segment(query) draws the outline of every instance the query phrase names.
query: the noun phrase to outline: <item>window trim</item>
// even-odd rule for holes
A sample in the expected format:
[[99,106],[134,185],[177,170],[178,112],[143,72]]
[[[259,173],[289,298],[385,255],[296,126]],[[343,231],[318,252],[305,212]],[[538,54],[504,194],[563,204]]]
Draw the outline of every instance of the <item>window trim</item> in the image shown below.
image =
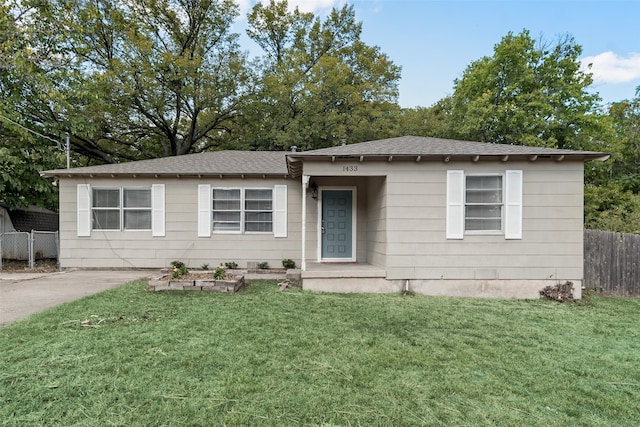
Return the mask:
[[[468,173],[464,172],[463,189],[463,231],[465,235],[504,235],[505,226],[506,192],[506,174],[501,172],[474,172]],[[497,176],[501,177],[501,203],[474,203],[470,206],[500,206],[500,229],[484,230],[469,230],[466,228],[467,214],[467,207],[469,204],[467,201],[467,177],[494,177]]]
[[[274,187],[215,187],[211,186],[209,193],[212,201],[209,203],[211,215],[210,220],[211,234],[216,234],[239,235],[245,234],[254,235],[275,235],[274,226],[275,221],[274,196]],[[213,196],[215,190],[240,190],[240,222],[240,226],[239,230],[215,230],[214,223],[213,214],[216,210],[213,209],[213,204],[215,200],[214,195]],[[245,216],[246,212],[266,212],[265,210],[257,211],[247,211],[245,206],[246,198],[246,190],[259,190],[270,191],[271,195],[271,231],[246,231]],[[227,212],[234,212],[237,210],[230,210]]]
[[[247,187],[242,189],[241,194],[242,201],[241,206],[241,224],[242,234],[274,234],[274,191],[273,187],[261,188]],[[268,210],[246,210],[246,191],[248,190],[269,191],[271,195],[270,202],[271,200],[271,209],[267,211]],[[246,226],[246,212],[257,212],[261,213],[266,212],[271,212],[271,231],[247,231]]]
[[[210,210],[211,214],[210,219],[211,234],[243,234],[243,192],[242,188],[238,187],[211,187],[210,192],[211,201],[209,205]],[[214,192],[217,190],[224,190],[228,191],[233,190],[239,190],[239,203],[240,207],[237,211],[240,213],[239,226],[239,230],[215,230],[214,223],[214,212],[236,212],[236,210],[213,210],[213,204],[215,203]]]
[[[117,232],[122,231],[122,223],[123,219],[122,210],[122,194],[121,187],[107,186],[102,187],[100,186],[92,186],[90,193],[90,209],[91,227],[91,231],[110,232]],[[118,190],[119,194],[118,199],[118,208],[98,208],[94,207],[94,200],[95,202],[94,193],[97,190]],[[94,213],[96,210],[105,211],[113,211],[117,210],[119,213],[119,217],[118,228],[95,228],[94,224],[95,222],[95,218]]]
[[[151,186],[92,186],[90,189],[90,218],[91,222],[90,227],[90,231],[111,232],[121,232],[125,231],[130,232],[144,232],[153,231],[153,191]],[[142,208],[138,207],[134,208],[124,208],[124,194],[125,190],[149,190],[150,204],[148,208]],[[111,211],[119,210],[119,228],[94,228],[94,210]],[[150,228],[136,228],[134,229],[125,227],[124,216],[125,210],[130,211],[148,211],[150,214]],[[118,202],[119,206],[116,208],[112,208],[94,207],[94,190],[118,190],[119,194]]]
[[[502,233],[489,233],[485,232],[479,233],[465,233],[465,216],[464,203],[466,195],[465,186],[466,171],[461,169],[447,169],[446,174],[446,189],[445,236],[446,240],[463,240],[468,234],[497,235],[503,235],[505,240],[523,240],[523,213],[525,192],[524,171],[520,169],[508,169],[498,172],[504,176],[503,181],[504,190],[503,194]],[[468,173],[482,175],[486,173],[478,173],[474,169]]]

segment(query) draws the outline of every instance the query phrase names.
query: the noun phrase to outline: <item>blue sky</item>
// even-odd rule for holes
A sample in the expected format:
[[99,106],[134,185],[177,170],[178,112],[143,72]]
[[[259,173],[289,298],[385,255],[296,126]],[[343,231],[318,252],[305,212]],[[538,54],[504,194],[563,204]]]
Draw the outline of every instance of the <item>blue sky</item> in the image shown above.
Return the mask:
[[[396,64],[402,67],[399,102],[402,107],[430,106],[440,99],[452,93],[454,79],[459,78],[471,62],[493,53],[493,47],[510,31],[516,34],[527,28],[533,37],[553,41],[565,34],[570,34],[583,49],[582,59],[593,64],[595,82],[591,90],[599,92],[604,104],[634,97],[636,87],[640,85],[640,0],[613,1],[577,0],[533,1],[529,0],[493,1],[448,0],[289,0],[290,7],[297,5],[304,11],[312,11],[322,15],[333,7],[348,3],[354,5],[357,19],[363,23],[362,41],[370,45],[377,45]],[[257,0],[240,0],[244,11]]]

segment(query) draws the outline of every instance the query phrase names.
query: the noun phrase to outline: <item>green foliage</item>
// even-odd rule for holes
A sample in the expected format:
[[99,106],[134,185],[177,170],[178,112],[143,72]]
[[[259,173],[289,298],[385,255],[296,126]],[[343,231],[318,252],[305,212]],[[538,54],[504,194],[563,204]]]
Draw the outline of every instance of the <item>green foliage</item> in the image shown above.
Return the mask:
[[[232,0],[154,0],[112,1],[54,0],[35,7],[25,27],[29,33],[23,36],[37,46],[14,46],[25,55],[29,50],[49,55],[35,63],[13,62],[17,72],[26,73],[27,78],[19,85],[12,85],[10,92],[16,99],[15,108],[33,127],[42,128],[48,134],[61,129],[70,131],[73,151],[100,162],[108,162],[175,155],[219,147],[229,125],[236,115],[248,83],[248,71],[237,41],[238,36],[230,31],[239,9]],[[53,58],[65,66],[43,69]],[[56,51],[45,50],[53,39]]]
[[289,269],[295,269],[296,267],[296,262],[290,259],[283,259],[282,262],[283,267]]
[[584,205],[585,227],[592,229],[640,234],[640,195],[624,189],[622,185],[614,181],[610,181],[600,185],[589,184],[585,186]]
[[226,272],[225,268],[222,266],[218,266],[220,267],[217,267],[213,274],[213,278],[217,280],[221,280],[225,278]]
[[612,144],[613,152],[612,164],[610,170],[612,178],[621,184],[624,189],[631,191],[637,194],[640,193],[640,85],[636,91],[635,98],[611,104],[609,111],[609,116],[613,129],[614,134],[612,138],[615,145]]
[[224,264],[227,269],[236,269],[238,268],[238,264],[235,262],[225,262]]
[[238,129],[247,146],[255,149],[286,150],[294,145],[303,150],[338,145],[342,140],[357,142],[389,136],[392,131],[392,123],[399,109],[396,103],[398,94],[397,86],[401,69],[376,47],[367,46],[360,39],[362,24],[356,21],[353,6],[344,6],[340,9],[335,9],[322,21],[310,13],[302,13],[297,9],[288,12],[287,1],[272,1],[268,4],[256,3],[248,17],[249,27],[247,34],[264,50],[264,56],[260,58],[260,84]]
[[188,269],[184,263],[184,262],[177,260],[170,262],[170,264],[172,267],[172,277],[176,279],[189,273]]
[[68,426],[130,425],[329,426],[407,426],[430,425],[457,426],[626,426],[635,424],[640,398],[640,358],[637,321],[640,299],[592,297],[592,306],[548,302],[390,295],[313,293],[294,288],[282,293],[272,282],[255,282],[236,294],[179,291],[168,293],[145,292],[145,283],[137,282],[46,311],[0,328],[0,418],[3,426],[47,425]]
[[209,264],[207,263],[203,263],[200,268],[205,271],[209,270]]
[[269,267],[269,266],[268,262],[264,261],[266,262],[261,262],[257,263],[257,268],[260,269],[268,269]]
[[537,42],[525,30],[516,35],[509,33],[494,48],[493,56],[481,58],[468,66],[461,79],[455,81],[454,92],[444,122],[444,129],[438,131],[454,138],[495,143],[553,147],[572,149],[592,149],[599,139],[598,96],[588,92],[587,88],[592,82],[591,75],[581,71],[579,57],[583,49],[569,36],[561,38],[554,44],[541,40]]
[[[22,108],[28,105],[41,117],[47,117],[58,112],[52,106],[59,98],[56,83],[60,74],[57,44],[59,35],[43,33],[42,24],[36,17],[40,12],[46,13],[47,5],[9,0],[0,4],[0,94],[0,190],[0,203],[11,208],[25,208],[31,204],[57,210],[57,190],[51,182],[39,176],[41,170],[60,167],[64,164],[63,156],[54,142],[28,132],[25,128],[34,128],[31,116],[22,114]],[[57,133],[54,126],[37,126],[39,133],[49,134],[54,141],[60,141],[62,133]]]

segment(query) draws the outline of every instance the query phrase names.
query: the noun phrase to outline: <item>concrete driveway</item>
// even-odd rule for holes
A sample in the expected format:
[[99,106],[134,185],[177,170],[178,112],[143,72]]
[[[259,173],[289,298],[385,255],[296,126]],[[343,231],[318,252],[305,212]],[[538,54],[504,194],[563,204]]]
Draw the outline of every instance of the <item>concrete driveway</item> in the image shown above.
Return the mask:
[[145,279],[159,275],[159,271],[141,270],[111,270],[107,271],[87,270],[70,270],[61,272],[45,273],[18,273],[0,272],[0,325],[15,321],[34,313],[42,311],[68,301],[74,300],[125,284],[138,279]]

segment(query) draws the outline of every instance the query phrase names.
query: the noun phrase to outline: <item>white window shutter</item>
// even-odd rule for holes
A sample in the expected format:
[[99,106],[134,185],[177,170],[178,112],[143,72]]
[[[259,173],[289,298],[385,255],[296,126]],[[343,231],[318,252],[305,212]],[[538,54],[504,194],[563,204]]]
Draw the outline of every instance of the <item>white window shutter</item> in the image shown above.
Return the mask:
[[77,184],[77,236],[82,237],[91,235],[91,188],[89,184]]
[[153,184],[151,189],[152,203],[152,236],[157,237],[165,237],[165,184]]
[[505,207],[505,239],[522,239],[522,214],[523,170],[506,170]]
[[464,171],[460,170],[448,170],[447,175],[446,196],[447,200],[446,211],[446,239],[463,239],[464,235]]
[[273,227],[274,237],[287,237],[287,185],[274,185],[273,204]]
[[206,184],[198,184],[198,237],[211,237],[212,217],[211,219],[212,211],[212,197],[211,186]]

